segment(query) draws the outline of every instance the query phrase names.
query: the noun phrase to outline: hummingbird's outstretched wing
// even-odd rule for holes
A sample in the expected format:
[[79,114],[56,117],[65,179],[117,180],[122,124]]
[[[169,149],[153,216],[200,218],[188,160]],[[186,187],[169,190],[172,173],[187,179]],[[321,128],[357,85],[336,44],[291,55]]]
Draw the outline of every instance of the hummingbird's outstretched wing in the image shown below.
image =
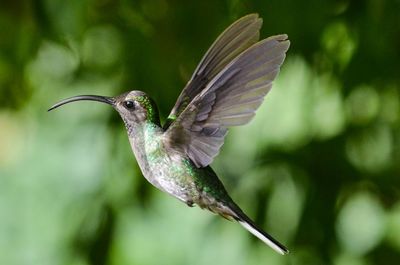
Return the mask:
[[178,148],[183,149],[197,167],[204,167],[210,164],[222,145],[227,131],[227,127],[241,125],[250,121],[271,87],[273,81],[278,74],[290,44],[286,35],[276,35],[263,40],[253,45],[235,58],[213,78],[199,94],[195,96],[192,100],[165,132],[164,143],[171,148]]
[[258,14],[249,14],[239,19],[226,29],[215,41],[203,57],[187,84],[181,93],[164,126],[164,130],[168,127],[193,99],[198,94],[203,90],[210,81],[214,77],[230,62],[238,55],[245,50],[258,41],[259,37],[259,31],[262,25],[262,19],[258,17]]

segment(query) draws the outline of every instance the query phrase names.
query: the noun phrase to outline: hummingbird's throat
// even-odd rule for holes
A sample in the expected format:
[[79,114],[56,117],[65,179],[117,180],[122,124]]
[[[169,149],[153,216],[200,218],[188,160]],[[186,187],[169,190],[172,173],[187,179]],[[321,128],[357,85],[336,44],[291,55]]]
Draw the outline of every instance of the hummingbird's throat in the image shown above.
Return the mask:
[[131,124],[126,118],[121,115],[121,117],[127,130],[128,136],[130,138],[132,137],[133,138],[135,134],[135,130],[134,126],[136,125]]

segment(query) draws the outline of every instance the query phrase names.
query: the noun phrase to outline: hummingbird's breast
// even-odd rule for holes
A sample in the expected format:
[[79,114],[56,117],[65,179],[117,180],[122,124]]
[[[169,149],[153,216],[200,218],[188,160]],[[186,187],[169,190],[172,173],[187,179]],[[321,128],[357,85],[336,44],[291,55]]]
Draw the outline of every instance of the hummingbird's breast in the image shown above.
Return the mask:
[[140,133],[137,132],[133,137],[129,137],[130,142],[137,161],[145,178],[153,185],[164,192],[168,193],[186,203],[189,203],[196,199],[198,193],[194,179],[191,175],[188,166],[185,162],[185,156],[176,150],[167,150],[163,144],[162,137],[163,132],[160,127],[146,125]]

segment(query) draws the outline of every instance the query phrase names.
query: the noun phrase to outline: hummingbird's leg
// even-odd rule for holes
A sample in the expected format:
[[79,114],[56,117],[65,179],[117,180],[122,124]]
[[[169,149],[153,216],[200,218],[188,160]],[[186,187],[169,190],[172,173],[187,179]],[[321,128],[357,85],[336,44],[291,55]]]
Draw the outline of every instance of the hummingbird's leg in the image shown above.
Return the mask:
[[190,207],[194,207],[194,202],[191,200],[187,200],[185,203]]

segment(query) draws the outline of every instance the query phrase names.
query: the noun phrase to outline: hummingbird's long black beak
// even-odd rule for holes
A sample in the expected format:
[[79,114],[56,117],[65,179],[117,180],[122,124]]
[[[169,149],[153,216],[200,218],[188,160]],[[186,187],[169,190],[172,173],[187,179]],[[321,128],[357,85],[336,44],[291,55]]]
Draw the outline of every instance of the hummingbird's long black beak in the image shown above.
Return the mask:
[[110,97],[101,96],[95,95],[79,95],[81,96],[76,96],[65,99],[55,104],[50,108],[47,110],[50,111],[63,105],[69,103],[77,101],[85,100],[101,102],[104,103],[114,106],[115,102],[114,98]]

